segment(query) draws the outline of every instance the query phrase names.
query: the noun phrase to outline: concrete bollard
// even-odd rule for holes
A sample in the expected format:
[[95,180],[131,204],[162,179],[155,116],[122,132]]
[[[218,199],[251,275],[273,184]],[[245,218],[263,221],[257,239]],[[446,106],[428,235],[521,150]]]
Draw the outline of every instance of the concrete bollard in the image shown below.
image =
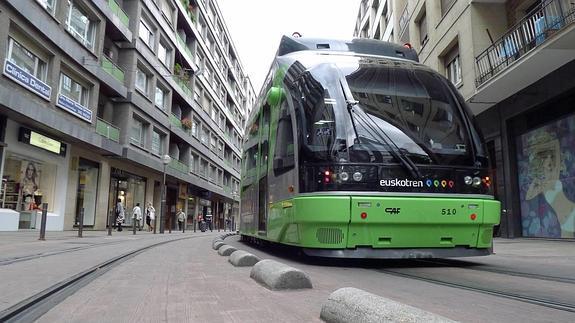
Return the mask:
[[237,267],[241,267],[252,266],[256,264],[256,263],[260,261],[260,258],[252,254],[242,250],[237,250],[231,254],[228,260],[231,264]]
[[234,247],[227,245],[223,245],[225,246],[221,246],[218,250],[218,254],[222,256],[228,256],[232,254],[234,252],[238,250]]
[[389,322],[456,322],[446,318],[411,306],[396,302],[386,298],[355,288],[348,287],[339,289],[332,293],[328,298],[327,302],[322,306],[320,318],[326,322],[331,323],[358,322],[370,323]]
[[255,264],[250,273],[250,277],[259,283],[270,289],[275,290],[296,289],[313,288],[311,281],[308,275],[300,270],[270,259],[264,259]]
[[217,241],[215,243],[214,241],[212,248],[215,250],[217,250],[226,244],[222,241]]

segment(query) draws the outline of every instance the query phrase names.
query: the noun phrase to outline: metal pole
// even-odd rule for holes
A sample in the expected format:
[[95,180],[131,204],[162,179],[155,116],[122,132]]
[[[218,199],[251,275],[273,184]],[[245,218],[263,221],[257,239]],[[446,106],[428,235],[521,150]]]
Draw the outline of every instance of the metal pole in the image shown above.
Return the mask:
[[136,215],[132,214],[133,230],[133,235],[136,235],[136,221],[137,221],[135,216]]
[[161,199],[160,212],[157,218],[158,218],[160,227],[159,229],[159,233],[163,234],[164,232],[164,225],[162,219],[164,211],[165,205],[165,191],[166,171],[166,166],[164,163],[163,174],[163,179],[161,193]]
[[110,211],[108,218],[108,236],[111,236],[112,234],[112,214],[114,214],[114,211]]
[[42,206],[42,213],[41,220],[40,235],[39,240],[40,240],[44,241],[45,239],[46,226],[47,218],[47,209],[48,205],[47,203],[43,203]]
[[182,234],[183,233],[185,233],[185,229],[187,224],[187,214],[183,222]]
[[84,208],[81,208],[80,210],[79,219],[78,236],[78,237],[82,238],[83,236],[83,228],[84,212]]

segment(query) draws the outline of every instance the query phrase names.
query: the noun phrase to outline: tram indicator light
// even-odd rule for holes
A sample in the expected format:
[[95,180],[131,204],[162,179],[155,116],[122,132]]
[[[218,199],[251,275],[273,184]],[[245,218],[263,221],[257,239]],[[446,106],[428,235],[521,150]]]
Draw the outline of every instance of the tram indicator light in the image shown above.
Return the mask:
[[366,212],[362,212],[360,216],[361,216],[362,219],[366,219],[367,217],[367,213]]
[[476,221],[477,215],[474,213],[470,215],[470,219],[474,221],[475,219]]

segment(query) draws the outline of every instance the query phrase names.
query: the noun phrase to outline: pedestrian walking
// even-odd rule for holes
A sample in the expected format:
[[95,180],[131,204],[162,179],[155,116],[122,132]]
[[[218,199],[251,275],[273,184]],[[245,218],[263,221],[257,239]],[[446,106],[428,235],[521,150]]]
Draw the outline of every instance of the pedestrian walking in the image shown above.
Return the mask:
[[182,209],[179,209],[177,214],[178,226],[179,230],[182,230],[183,226],[184,224],[185,226],[186,215],[183,211]]
[[136,223],[136,225],[139,231],[141,231],[142,223],[142,213],[139,202],[138,204],[137,202],[136,205],[133,209],[132,214],[132,218]]
[[122,223],[124,223],[125,219],[125,212],[121,199],[118,199],[117,202],[115,211],[116,215],[116,219],[117,231],[119,232],[123,231],[122,227]]
[[154,230],[155,222],[155,209],[150,201],[149,203],[148,201],[148,205],[146,209],[146,222],[148,226],[148,229],[150,232]]

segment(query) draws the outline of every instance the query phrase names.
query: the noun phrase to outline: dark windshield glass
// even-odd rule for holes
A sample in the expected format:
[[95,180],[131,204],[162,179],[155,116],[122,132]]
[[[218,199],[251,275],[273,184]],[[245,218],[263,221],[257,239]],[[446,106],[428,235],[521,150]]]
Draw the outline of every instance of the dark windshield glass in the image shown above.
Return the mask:
[[412,63],[385,59],[351,57],[347,56],[332,64],[322,64],[304,73],[291,86],[292,97],[303,128],[302,147],[307,160],[320,160],[340,162],[399,163],[404,157],[416,164],[461,165],[473,165],[473,151],[464,119],[455,97],[445,78],[436,73]]

